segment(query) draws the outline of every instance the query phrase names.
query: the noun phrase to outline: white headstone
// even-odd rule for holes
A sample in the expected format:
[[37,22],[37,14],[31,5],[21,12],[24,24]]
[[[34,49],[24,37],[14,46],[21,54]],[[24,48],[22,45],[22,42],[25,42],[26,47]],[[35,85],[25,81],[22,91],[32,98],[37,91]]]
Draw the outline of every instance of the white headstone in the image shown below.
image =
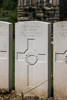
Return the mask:
[[7,22],[0,21],[0,88],[8,89],[8,90],[12,88],[12,57],[11,59],[12,55],[12,42],[11,44],[12,40],[12,24],[11,24]]
[[16,23],[16,31],[15,52],[15,86],[17,87],[15,87],[18,92],[23,92],[25,96],[26,95],[34,95],[32,96],[36,95],[41,97],[45,97],[45,99],[48,95],[48,35],[50,27],[49,26],[51,25],[46,22],[34,21],[27,21],[25,22],[20,22]]
[[54,94],[55,98],[58,98],[56,99],[60,100],[58,99],[63,100],[61,99],[66,100],[67,98],[67,22],[65,21],[61,22],[58,22],[54,24]]

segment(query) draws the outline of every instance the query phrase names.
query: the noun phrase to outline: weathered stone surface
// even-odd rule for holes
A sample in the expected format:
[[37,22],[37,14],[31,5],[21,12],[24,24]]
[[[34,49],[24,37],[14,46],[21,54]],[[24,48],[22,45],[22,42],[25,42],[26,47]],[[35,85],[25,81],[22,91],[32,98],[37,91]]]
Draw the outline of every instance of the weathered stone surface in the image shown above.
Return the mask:
[[45,99],[48,95],[48,34],[50,31],[50,24],[46,22],[34,21],[28,21],[24,22],[20,22],[16,23],[16,27],[15,32],[16,32],[15,45],[15,84],[17,92],[23,92],[25,96],[33,96],[37,95],[35,96],[45,97]]
[[17,100],[22,100],[22,97],[21,96],[17,96],[16,99]]
[[12,88],[12,24],[11,24],[7,22],[0,21],[0,88],[8,89],[8,90]]
[[66,46],[67,42],[67,21],[62,21],[64,22],[58,22],[54,24],[54,63],[53,61],[54,65],[54,97],[59,100],[63,100],[61,99],[66,100],[67,98],[67,44]]

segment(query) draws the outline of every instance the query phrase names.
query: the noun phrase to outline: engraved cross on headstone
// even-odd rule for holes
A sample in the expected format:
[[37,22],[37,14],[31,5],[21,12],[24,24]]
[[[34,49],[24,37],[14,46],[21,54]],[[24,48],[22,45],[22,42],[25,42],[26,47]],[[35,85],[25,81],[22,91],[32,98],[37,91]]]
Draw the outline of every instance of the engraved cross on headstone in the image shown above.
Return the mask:
[[66,52],[60,53],[56,53],[55,56],[55,61],[58,62],[65,62],[67,65],[67,50],[64,51]]
[[[18,61],[22,60],[20,61],[24,60],[27,64],[27,86],[29,86],[29,70],[30,66],[35,66],[33,65],[37,64],[38,60],[39,62],[39,57],[42,56],[46,56],[46,54],[44,53],[38,53],[35,47],[36,43],[35,45],[35,39],[27,39],[27,49],[23,52],[17,52],[17,59]],[[44,58],[44,60],[45,60],[45,59]]]

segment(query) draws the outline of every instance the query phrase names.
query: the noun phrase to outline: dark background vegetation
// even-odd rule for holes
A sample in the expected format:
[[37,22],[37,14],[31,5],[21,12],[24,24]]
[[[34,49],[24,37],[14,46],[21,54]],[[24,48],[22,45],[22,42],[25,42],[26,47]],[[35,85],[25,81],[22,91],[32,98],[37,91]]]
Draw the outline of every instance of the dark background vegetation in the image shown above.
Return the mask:
[[0,0],[0,20],[6,21],[13,22],[13,23],[17,21],[17,0]]
[[[15,23],[17,20],[17,1],[19,0],[0,0],[0,20],[7,21]],[[60,13],[59,11],[60,15],[61,16],[59,16],[61,20],[67,20],[67,0],[60,0]]]
[[67,0],[60,0],[60,16],[61,22],[63,20],[67,21]]

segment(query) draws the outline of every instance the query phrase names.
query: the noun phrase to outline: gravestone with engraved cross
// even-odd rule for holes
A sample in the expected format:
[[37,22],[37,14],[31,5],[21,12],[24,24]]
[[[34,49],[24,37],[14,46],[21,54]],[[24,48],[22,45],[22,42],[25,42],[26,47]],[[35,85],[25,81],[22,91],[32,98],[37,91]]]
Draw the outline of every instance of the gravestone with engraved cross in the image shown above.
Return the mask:
[[32,96],[36,95],[42,97],[46,97],[44,98],[48,97],[48,34],[50,31],[50,24],[46,22],[34,21],[28,21],[24,22],[20,22],[16,23],[16,39],[15,46],[16,44],[15,49],[15,84],[17,92],[23,92],[25,96],[26,95],[34,95]]
[[63,100],[61,99],[66,100],[67,98],[67,74],[66,76],[67,72],[67,22],[65,21],[61,22],[58,22],[54,24],[54,94],[55,98],[59,99],[58,100],[60,99]]

